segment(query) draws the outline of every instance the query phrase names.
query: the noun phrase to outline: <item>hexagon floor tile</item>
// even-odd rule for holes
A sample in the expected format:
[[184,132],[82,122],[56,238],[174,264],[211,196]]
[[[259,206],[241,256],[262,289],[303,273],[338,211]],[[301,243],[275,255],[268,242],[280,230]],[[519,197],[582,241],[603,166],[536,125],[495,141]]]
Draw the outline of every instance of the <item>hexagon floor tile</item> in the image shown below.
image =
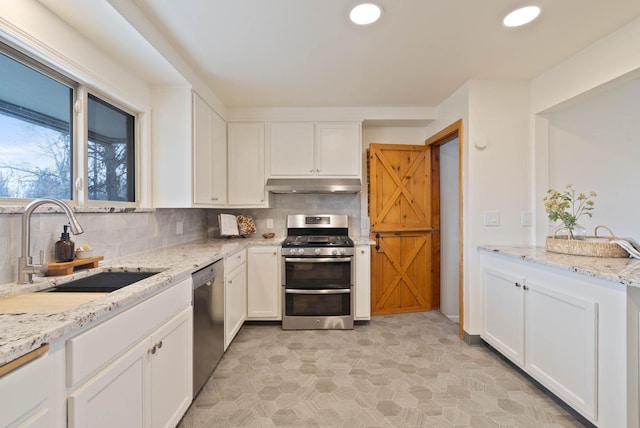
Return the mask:
[[179,424],[179,428],[272,427],[501,427],[582,427],[582,424],[487,348],[482,346],[469,346],[457,339],[457,326],[438,311],[373,317],[368,325],[356,325],[354,330],[283,331],[279,325],[245,324],[227,351],[216,370]]

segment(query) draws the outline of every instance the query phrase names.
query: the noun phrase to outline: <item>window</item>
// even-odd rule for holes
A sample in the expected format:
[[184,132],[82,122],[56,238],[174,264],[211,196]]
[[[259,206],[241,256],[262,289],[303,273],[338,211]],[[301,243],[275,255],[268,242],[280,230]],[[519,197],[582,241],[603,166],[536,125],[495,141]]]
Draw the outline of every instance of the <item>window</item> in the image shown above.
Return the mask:
[[135,181],[134,152],[134,117],[89,93],[88,100],[88,197],[92,200],[127,201],[131,202],[135,201],[134,187]]
[[10,56],[0,53],[0,135],[0,198],[25,198],[52,197],[64,199],[72,199],[73,155],[73,118],[72,109],[75,92],[74,86],[50,70],[32,68],[17,58],[24,59],[21,55]]
[[[76,196],[73,185],[76,172],[81,172],[83,181],[87,183],[87,194],[81,198],[91,201],[135,202],[135,116],[103,99],[69,78],[0,43],[0,142],[0,198],[24,199],[46,197],[74,200]],[[75,141],[74,102],[80,96],[81,105],[86,105],[87,141]],[[77,159],[77,145],[85,149],[86,159]]]

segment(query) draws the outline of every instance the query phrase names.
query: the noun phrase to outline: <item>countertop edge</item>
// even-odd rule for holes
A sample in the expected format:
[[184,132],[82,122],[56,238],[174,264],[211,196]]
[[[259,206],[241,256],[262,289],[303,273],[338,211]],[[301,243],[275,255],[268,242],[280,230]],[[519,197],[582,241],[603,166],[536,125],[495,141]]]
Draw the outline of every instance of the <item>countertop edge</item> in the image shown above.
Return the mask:
[[53,314],[0,314],[0,366],[8,363],[46,344],[73,333],[89,324],[101,321],[120,311],[139,303],[158,293],[169,284],[183,280],[199,269],[251,246],[280,246],[283,238],[247,238],[230,240],[222,239],[199,240],[112,259],[101,262],[98,268],[79,271],[65,277],[37,277],[35,283],[30,285],[4,284],[0,294],[0,298],[21,293],[37,291],[103,271],[159,271],[159,273],[140,282],[91,301],[64,312]]
[[521,245],[479,245],[478,250],[537,264],[544,265],[562,270],[617,283],[627,286],[640,288],[640,260],[629,258],[602,258],[560,254],[546,251],[544,247]]

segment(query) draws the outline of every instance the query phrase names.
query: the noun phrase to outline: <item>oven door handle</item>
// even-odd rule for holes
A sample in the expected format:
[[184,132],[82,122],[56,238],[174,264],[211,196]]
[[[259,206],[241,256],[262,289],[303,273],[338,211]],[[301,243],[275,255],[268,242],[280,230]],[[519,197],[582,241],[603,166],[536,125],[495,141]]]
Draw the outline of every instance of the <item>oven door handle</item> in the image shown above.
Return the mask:
[[286,256],[284,260],[285,262],[308,263],[331,262],[351,262],[352,257],[331,257],[321,258],[317,257],[301,258],[286,258]]
[[285,288],[285,294],[312,295],[319,295],[342,294],[347,294],[351,293],[351,289],[322,289],[318,290],[312,289],[314,290],[308,289],[291,289]]

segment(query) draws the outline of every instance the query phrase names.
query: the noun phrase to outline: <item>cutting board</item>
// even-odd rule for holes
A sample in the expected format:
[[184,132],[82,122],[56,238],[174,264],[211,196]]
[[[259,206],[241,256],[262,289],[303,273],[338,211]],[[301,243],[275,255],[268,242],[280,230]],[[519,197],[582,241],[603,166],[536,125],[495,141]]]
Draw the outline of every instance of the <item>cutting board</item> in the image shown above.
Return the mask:
[[42,292],[37,292],[33,293],[25,293],[0,299],[0,314],[13,314],[22,313],[47,314],[64,312],[85,303],[105,295],[109,293],[89,292],[62,292],[58,293]]
[[88,258],[80,259],[75,259],[69,262],[54,262],[48,263],[48,269],[45,276],[54,276],[69,275],[73,273],[74,271],[82,269],[97,268],[98,266],[98,262],[104,258],[103,256],[97,256]]

